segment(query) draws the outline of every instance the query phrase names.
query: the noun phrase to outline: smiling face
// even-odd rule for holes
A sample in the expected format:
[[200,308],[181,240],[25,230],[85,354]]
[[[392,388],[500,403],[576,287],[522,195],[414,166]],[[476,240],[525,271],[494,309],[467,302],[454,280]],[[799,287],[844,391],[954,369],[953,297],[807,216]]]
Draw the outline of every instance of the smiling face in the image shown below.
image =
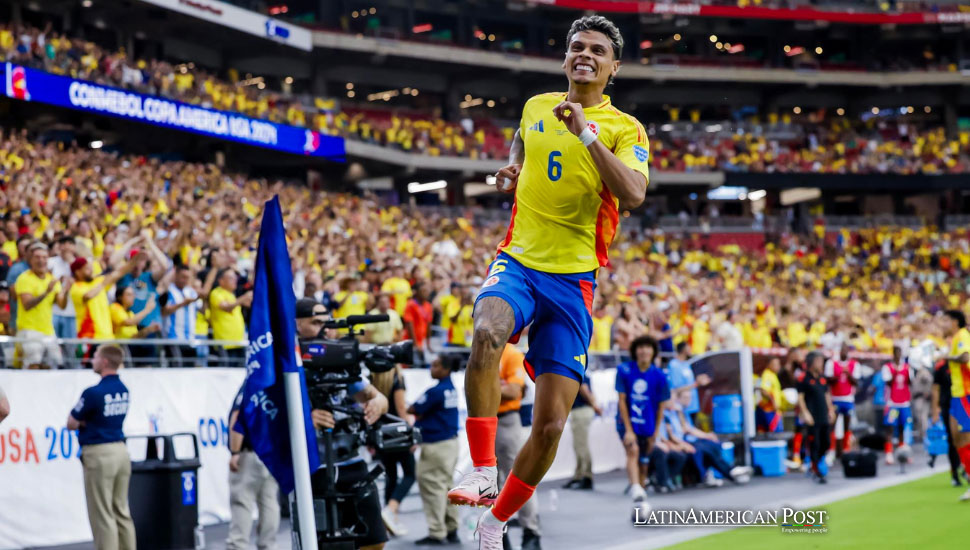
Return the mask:
[[570,37],[563,68],[571,84],[583,86],[592,86],[602,89],[606,87],[611,77],[617,73],[620,63],[614,56],[613,46],[609,38],[601,32],[584,30],[577,32]]

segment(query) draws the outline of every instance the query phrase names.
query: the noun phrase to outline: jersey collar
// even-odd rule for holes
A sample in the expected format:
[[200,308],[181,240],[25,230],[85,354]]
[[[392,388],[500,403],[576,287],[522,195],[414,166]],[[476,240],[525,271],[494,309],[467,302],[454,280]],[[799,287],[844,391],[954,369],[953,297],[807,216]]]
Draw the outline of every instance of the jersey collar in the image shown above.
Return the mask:
[[[603,109],[609,107],[611,104],[611,99],[609,95],[603,94],[604,101],[592,107],[586,108],[587,109]],[[568,96],[568,92],[564,92],[562,93],[564,101]]]

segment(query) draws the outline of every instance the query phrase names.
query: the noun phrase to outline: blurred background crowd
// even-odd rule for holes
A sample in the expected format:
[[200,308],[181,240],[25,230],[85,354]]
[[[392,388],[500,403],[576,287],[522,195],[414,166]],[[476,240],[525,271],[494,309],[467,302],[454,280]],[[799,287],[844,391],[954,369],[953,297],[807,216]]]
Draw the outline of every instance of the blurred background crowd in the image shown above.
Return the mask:
[[[105,286],[114,337],[182,335],[221,340],[245,340],[244,322],[262,203],[276,193],[282,197],[298,296],[316,296],[337,318],[389,307],[404,321],[387,339],[410,337],[424,350],[435,331],[449,345],[468,346],[472,329],[471,310],[483,274],[508,221],[484,221],[470,208],[463,216],[447,217],[438,210],[388,204],[375,196],[320,192],[284,182],[249,178],[211,165],[114,154],[61,142],[38,143],[27,132],[4,129],[0,145],[2,230],[0,234],[0,331],[11,336],[23,328],[61,337],[94,336],[87,327],[89,297],[69,287],[118,272]],[[776,233],[759,249],[730,244],[713,247],[701,236],[669,233],[628,223],[613,248],[611,265],[599,271],[595,302],[593,351],[625,350],[633,338],[644,333],[654,335],[668,352],[687,341],[693,354],[742,344],[759,348],[853,344],[859,350],[891,352],[894,340],[927,338],[926,321],[940,310],[965,306],[970,273],[970,237],[964,229],[944,232],[935,228],[877,227],[855,231],[817,226],[812,234]],[[35,276],[58,283],[69,300],[60,308],[54,288],[40,305],[51,310],[39,326],[28,326],[35,316],[17,315],[25,298],[17,291]],[[212,289],[223,288],[239,300],[211,301]],[[183,289],[186,285],[199,293],[193,303]],[[43,267],[30,260],[33,254],[44,255]],[[196,313],[188,326],[183,308]],[[433,306],[430,318],[423,314],[425,303]]]

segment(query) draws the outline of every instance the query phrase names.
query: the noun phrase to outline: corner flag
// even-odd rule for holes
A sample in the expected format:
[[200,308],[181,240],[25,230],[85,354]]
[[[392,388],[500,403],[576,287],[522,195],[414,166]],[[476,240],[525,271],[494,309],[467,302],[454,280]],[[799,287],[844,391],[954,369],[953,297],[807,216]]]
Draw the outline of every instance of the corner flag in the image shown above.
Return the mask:
[[[244,404],[240,417],[255,452],[278,482],[282,493],[287,494],[295,489],[294,462],[303,464],[304,458],[295,456],[293,449],[303,448],[302,442],[291,441],[291,433],[305,434],[305,447],[309,462],[308,476],[320,466],[317,443],[311,419],[308,395],[302,364],[298,362],[295,320],[295,299],[292,282],[292,273],[278,196],[266,202],[260,231],[256,261],[247,358],[247,375],[243,392]],[[283,373],[290,373],[299,379],[299,392],[289,397],[302,397],[302,403],[288,403]],[[292,412],[296,428],[291,430],[289,417]],[[297,417],[301,408],[302,418]]]

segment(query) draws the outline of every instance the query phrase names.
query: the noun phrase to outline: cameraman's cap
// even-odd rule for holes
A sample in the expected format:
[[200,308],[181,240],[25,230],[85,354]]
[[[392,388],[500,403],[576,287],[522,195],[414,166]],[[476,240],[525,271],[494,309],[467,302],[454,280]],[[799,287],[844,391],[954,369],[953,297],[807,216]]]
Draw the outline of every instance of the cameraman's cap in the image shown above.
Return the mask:
[[323,308],[324,306],[312,298],[302,298],[296,301],[296,319],[311,318],[317,315],[323,315],[327,313],[324,311],[314,312],[315,308],[319,307]]

